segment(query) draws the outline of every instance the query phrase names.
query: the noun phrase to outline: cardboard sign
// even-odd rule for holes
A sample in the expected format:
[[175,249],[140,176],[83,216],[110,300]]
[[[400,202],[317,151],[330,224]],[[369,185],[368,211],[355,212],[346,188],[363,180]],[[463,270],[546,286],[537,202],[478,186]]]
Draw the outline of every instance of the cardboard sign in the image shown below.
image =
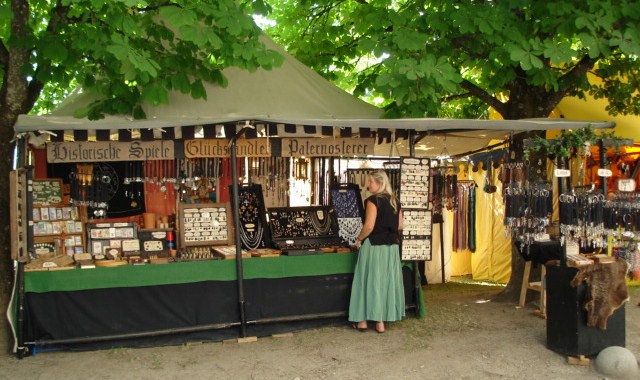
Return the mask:
[[347,156],[365,156],[374,154],[374,138],[282,138],[282,147],[281,156],[286,157],[298,157],[303,156],[310,157],[315,156],[324,157]]
[[[230,157],[229,143],[229,139],[193,139],[184,141],[184,153],[186,158],[211,157],[222,157],[220,158]],[[268,139],[239,139],[236,144],[236,153],[238,157],[271,157],[271,148]]]
[[120,142],[109,141],[99,142],[89,142],[85,141],[77,142],[51,142],[47,144],[47,163],[83,162],[127,161],[166,160],[175,158],[174,147],[174,140],[155,140],[153,141],[142,141]]

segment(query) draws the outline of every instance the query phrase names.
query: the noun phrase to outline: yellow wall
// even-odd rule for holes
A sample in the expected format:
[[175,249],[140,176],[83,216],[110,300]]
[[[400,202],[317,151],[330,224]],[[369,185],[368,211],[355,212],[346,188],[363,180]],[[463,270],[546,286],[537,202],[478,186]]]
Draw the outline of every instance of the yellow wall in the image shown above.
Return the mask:
[[[561,117],[568,119],[575,120],[608,121],[612,121],[616,123],[614,130],[616,136],[640,141],[640,116],[631,115],[627,116],[620,115],[616,116],[609,115],[606,109],[608,103],[606,99],[595,99],[587,94],[584,100],[573,97],[567,97],[562,100],[557,107],[557,111]],[[595,82],[594,78],[590,76],[590,81]]]

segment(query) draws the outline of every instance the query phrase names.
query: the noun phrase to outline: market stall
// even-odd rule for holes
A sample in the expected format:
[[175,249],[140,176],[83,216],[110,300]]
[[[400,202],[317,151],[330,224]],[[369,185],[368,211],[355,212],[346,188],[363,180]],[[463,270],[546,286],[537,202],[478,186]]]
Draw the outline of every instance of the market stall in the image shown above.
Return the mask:
[[[207,87],[207,94],[217,102],[189,101],[179,93],[171,94],[170,106],[144,106],[148,119],[133,121],[123,115],[93,121],[71,117],[76,110],[92,101],[88,94],[76,94],[51,115],[42,117],[22,116],[15,128],[19,148],[17,168],[12,174],[14,235],[12,253],[17,265],[13,306],[18,356],[24,356],[36,347],[58,346],[74,348],[100,343],[104,346],[133,345],[138,338],[148,345],[163,338],[213,340],[294,330],[302,324],[345,319],[355,255],[348,242],[361,212],[356,190],[346,197],[326,197],[313,208],[291,208],[288,184],[292,177],[322,185],[322,193],[329,193],[332,186],[345,184],[329,178],[339,178],[346,172],[335,166],[341,157],[375,157],[383,141],[404,142],[405,152],[391,155],[398,168],[399,194],[409,209],[403,253],[407,309],[417,315],[425,313],[415,263],[431,259],[433,238],[429,202],[430,168],[437,163],[415,149],[418,142],[437,153],[446,145],[451,154],[459,154],[522,131],[608,126],[612,124],[551,119],[508,121],[419,119],[379,120],[381,111],[340,91],[284,53],[286,60],[282,68],[252,73],[229,69],[229,88]],[[355,211],[337,216],[332,202],[346,202]],[[238,183],[261,184],[261,191],[249,191]]]

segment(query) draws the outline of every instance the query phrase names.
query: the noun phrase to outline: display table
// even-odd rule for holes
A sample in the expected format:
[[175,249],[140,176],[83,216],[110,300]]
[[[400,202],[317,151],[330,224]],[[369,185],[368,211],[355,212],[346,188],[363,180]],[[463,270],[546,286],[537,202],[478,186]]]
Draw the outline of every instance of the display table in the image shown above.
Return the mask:
[[515,242],[519,252],[525,261],[531,261],[535,267],[540,264],[545,265],[548,261],[555,260],[560,261],[562,257],[563,253],[561,244],[559,240],[551,240],[547,241],[534,241],[529,244],[522,244],[519,242]]
[[590,356],[598,354],[601,350],[610,346],[625,346],[625,309],[624,304],[619,308],[608,318],[606,330],[587,326],[587,311],[582,307],[585,297],[586,287],[584,283],[574,287],[569,284],[578,272],[577,268],[548,265],[547,271],[547,345],[549,349],[562,354],[573,356]]
[[[221,340],[239,337],[240,313],[235,259],[165,264],[54,271],[26,272],[24,281],[25,297],[24,343],[28,346],[54,345],[74,349],[167,344],[175,344],[196,340]],[[263,336],[331,322],[346,321],[352,278],[357,255],[351,253],[292,257],[254,258],[243,260],[245,313],[248,336]],[[412,302],[411,271],[403,268],[408,303]],[[422,302],[417,308],[420,314],[425,313]]]

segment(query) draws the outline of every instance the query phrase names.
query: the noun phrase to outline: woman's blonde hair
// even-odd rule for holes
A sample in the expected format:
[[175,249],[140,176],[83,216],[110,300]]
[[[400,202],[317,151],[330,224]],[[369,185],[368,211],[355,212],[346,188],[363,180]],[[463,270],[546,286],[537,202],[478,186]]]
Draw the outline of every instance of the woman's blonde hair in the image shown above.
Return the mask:
[[380,185],[378,191],[372,194],[379,196],[388,196],[390,199],[390,203],[394,210],[394,214],[398,212],[398,203],[395,195],[391,186],[391,183],[385,171],[379,170],[381,171],[376,171],[370,174],[374,181]]

